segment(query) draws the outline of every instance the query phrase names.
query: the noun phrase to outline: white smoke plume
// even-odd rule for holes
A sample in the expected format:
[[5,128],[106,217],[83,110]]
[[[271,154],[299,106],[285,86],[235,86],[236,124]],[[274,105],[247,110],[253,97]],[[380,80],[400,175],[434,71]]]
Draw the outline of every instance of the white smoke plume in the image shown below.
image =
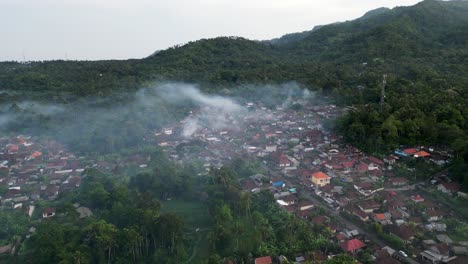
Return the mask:
[[23,101],[17,104],[17,105],[20,109],[40,114],[48,116],[53,116],[53,115],[61,113],[65,111],[64,107],[60,105],[55,105],[45,104],[37,102],[31,101]]
[[156,87],[155,90],[159,97],[166,101],[174,104],[189,103],[193,104],[200,109],[193,114],[189,116],[183,121],[184,125],[182,134],[186,137],[189,138],[198,131],[204,128],[208,128],[211,130],[215,130],[233,127],[233,124],[240,115],[246,111],[246,109],[232,99],[216,95],[203,94],[196,86],[187,84],[170,83]]

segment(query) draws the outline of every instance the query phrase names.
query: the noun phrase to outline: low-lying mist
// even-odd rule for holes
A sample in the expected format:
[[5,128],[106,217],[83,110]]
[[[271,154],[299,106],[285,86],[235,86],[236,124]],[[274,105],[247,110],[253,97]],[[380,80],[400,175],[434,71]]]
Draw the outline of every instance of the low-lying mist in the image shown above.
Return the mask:
[[[261,102],[266,108],[289,107],[294,100],[310,100],[314,98],[314,94],[294,83],[278,85],[261,86],[249,85],[223,90],[216,94],[203,92],[199,86],[192,84],[168,82],[143,88],[135,93],[119,94],[107,98],[85,97],[69,103],[55,104],[45,100],[37,101],[27,100],[0,104],[0,136],[23,134],[53,139],[63,143],[72,150],[83,153],[112,153],[122,149],[144,145],[148,138],[153,136],[153,132],[175,123],[183,123],[182,135],[187,139],[191,138],[193,134],[204,128],[219,129],[242,129],[242,117],[249,113],[248,102]],[[258,112],[256,118],[263,119],[262,113]]]

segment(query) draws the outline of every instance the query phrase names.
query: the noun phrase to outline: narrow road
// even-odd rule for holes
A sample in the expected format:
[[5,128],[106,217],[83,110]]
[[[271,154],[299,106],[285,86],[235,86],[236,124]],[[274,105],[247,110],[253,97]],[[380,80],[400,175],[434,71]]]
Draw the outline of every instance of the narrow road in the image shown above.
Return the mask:
[[[315,205],[319,205],[324,208],[324,209],[328,215],[335,216],[340,224],[345,227],[352,230],[355,229],[361,234],[365,235],[368,239],[376,243],[381,247],[389,246],[383,240],[379,238],[375,232],[370,232],[358,226],[354,223],[345,218],[336,211],[329,208],[327,203],[320,197],[316,197],[305,190],[299,193],[304,196]],[[264,164],[264,168],[272,175],[275,177],[281,177],[285,183],[289,186],[303,186],[302,183],[295,178],[288,178],[283,175],[279,172],[270,168]],[[399,260],[406,261],[406,263],[415,264],[421,264],[417,261],[409,257],[407,258],[398,257]]]

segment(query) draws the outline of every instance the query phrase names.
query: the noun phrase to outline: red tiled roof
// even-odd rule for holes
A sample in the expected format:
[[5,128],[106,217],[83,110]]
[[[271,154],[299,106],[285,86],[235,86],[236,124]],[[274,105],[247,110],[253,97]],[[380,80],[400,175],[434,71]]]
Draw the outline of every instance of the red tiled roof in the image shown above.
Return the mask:
[[414,236],[414,232],[405,224],[403,225],[398,226],[400,227],[393,227],[392,229],[392,233],[404,240],[409,240]]
[[270,256],[266,256],[264,257],[256,258],[255,260],[255,264],[272,264],[272,260]]
[[386,218],[384,214],[375,214],[376,218],[379,220],[385,220]]
[[351,239],[353,240],[349,240],[342,243],[340,245],[343,250],[347,252],[352,252],[359,249],[364,247],[366,246],[364,243],[357,239]]
[[279,163],[282,164],[289,164],[290,162],[290,160],[285,156],[281,156],[279,159]]
[[415,195],[417,196],[412,196],[411,199],[415,201],[424,201],[424,198],[419,195]]
[[317,172],[313,174],[312,175],[313,178],[320,179],[329,179],[330,177],[324,173],[320,171],[318,172]]
[[452,192],[456,192],[460,190],[460,185],[456,183],[442,183],[441,185],[447,190],[451,191]]
[[384,162],[381,160],[375,157],[372,156],[371,155],[368,159],[372,162],[379,165],[384,165]]
[[364,163],[360,162],[362,163],[360,163],[357,165],[357,169],[360,171],[367,171],[368,169],[368,165]]
[[403,150],[403,152],[409,155],[411,155],[417,152],[418,151],[414,148],[411,148]]
[[424,151],[420,151],[413,154],[416,156],[421,157],[426,157],[430,156],[430,154]]
[[354,208],[356,209],[353,209],[353,213],[363,219],[365,219],[369,216],[367,214],[358,208]]

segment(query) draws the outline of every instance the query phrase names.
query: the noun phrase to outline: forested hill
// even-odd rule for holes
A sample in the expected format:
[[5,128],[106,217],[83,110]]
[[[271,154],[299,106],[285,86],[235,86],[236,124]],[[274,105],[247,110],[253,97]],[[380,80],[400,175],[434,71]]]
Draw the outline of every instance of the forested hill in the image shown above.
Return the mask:
[[287,35],[274,41],[258,42],[236,37],[199,40],[158,52],[144,59],[119,61],[60,61],[34,62],[26,64],[11,62],[0,63],[0,89],[69,92],[73,92],[81,95],[94,94],[107,94],[116,90],[136,89],[150,80],[177,80],[229,86],[245,83],[268,83],[295,80],[311,87],[326,87],[330,89],[339,85],[354,85],[360,82],[358,77],[363,74],[356,66],[366,62],[374,73],[391,72],[406,79],[425,78],[440,79],[450,83],[455,82],[457,86],[467,83],[466,73],[468,69],[468,3],[464,1],[443,2],[427,0],[414,6],[373,10],[357,20],[318,27],[306,32]]

